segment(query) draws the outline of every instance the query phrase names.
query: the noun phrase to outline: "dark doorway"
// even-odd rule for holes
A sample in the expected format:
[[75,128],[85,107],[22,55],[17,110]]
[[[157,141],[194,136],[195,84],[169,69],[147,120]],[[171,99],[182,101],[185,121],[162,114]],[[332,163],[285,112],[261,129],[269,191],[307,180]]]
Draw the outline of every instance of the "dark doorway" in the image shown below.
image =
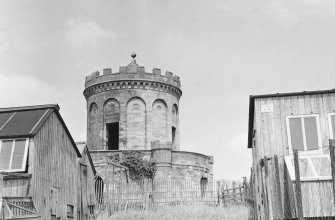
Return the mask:
[[172,145],[174,145],[175,140],[176,128],[172,126]]
[[200,181],[201,192],[201,196],[202,198],[205,197],[207,188],[208,179],[206,177],[202,177]]
[[107,136],[107,142],[108,150],[119,150],[119,122],[116,122],[112,123],[108,123],[106,124]]

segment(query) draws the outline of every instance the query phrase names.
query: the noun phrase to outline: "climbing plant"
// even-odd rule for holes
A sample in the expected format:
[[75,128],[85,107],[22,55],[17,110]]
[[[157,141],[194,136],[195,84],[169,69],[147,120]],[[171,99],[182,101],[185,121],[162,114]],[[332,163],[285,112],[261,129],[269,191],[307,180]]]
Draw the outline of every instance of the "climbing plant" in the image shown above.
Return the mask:
[[123,151],[122,153],[113,155],[111,158],[113,161],[127,167],[129,169],[129,173],[130,177],[133,181],[141,181],[145,179],[153,180],[157,169],[156,164],[156,162],[152,159],[147,160],[144,153],[139,151],[135,151],[131,150],[133,151]]

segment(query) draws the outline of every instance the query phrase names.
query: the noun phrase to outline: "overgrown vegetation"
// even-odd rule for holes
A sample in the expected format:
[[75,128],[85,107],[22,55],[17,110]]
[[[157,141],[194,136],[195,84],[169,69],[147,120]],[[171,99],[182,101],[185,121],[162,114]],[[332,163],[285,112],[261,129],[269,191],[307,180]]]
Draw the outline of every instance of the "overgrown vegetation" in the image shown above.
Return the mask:
[[129,171],[130,179],[137,182],[140,182],[146,179],[151,180],[153,180],[155,176],[156,170],[157,170],[156,163],[153,159],[150,158],[149,160],[145,159],[145,154],[139,151],[135,151],[131,150],[133,151],[123,151],[122,153],[113,155],[111,158],[112,160],[113,161],[129,168]]
[[191,205],[167,206],[158,208],[156,211],[134,211],[120,212],[116,213],[109,217],[99,216],[98,220],[126,220],[130,219],[139,220],[176,220],[186,220],[184,219],[194,220],[248,220],[249,212],[248,208],[244,206],[220,207],[212,207],[207,205],[199,204],[193,204]]

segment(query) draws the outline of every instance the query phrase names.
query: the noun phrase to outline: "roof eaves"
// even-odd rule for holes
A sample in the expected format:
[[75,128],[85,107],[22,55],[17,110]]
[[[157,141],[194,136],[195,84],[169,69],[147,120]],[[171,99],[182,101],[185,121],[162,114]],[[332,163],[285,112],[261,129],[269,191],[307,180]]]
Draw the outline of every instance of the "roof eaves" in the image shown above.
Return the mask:
[[0,108],[0,113],[7,112],[15,112],[20,111],[33,110],[48,109],[54,109],[58,111],[60,109],[58,105],[59,104],[47,104],[45,105],[40,105],[30,106],[14,107],[4,108]]
[[253,130],[254,130],[253,125],[254,127],[254,96],[250,95],[249,100],[249,113],[248,130],[248,148],[252,148]]
[[64,129],[68,136],[73,146],[74,147],[78,157],[80,158],[82,157],[80,152],[79,151],[73,138],[66,125],[58,110],[56,111],[54,111],[62,124],[64,128]]
[[30,134],[35,135],[36,135],[41,128],[45,122],[49,117],[53,111],[53,109],[48,109],[42,116],[40,120],[37,123],[33,129],[30,133]]
[[0,139],[10,139],[25,138],[30,138],[34,136],[35,135],[29,134],[26,134],[22,135],[6,135],[0,136]]
[[307,91],[298,92],[282,93],[267,94],[261,95],[252,95],[253,98],[263,98],[280,97],[295,96],[312,95],[324,94],[335,93],[335,89],[330,89],[332,90],[325,90]]
[[92,159],[88,148],[86,144],[85,145],[85,149],[87,153],[86,153],[88,157],[88,159],[90,163],[93,170],[94,175],[96,175],[96,170]]

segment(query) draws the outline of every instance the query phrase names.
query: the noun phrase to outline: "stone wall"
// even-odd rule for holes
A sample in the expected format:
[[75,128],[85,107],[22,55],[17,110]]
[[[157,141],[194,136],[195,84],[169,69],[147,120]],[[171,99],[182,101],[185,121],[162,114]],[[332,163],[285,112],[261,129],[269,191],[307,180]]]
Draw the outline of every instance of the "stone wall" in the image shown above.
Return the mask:
[[[107,141],[106,128],[106,122],[119,121],[119,150],[125,150],[129,149],[140,150],[151,149],[151,143],[155,141],[159,141],[167,146],[171,146],[174,150],[180,150],[179,139],[179,118],[178,114],[179,98],[167,93],[156,91],[141,89],[124,89],[120,90],[106,91],[88,97],[87,102],[87,144],[91,150],[105,150]],[[108,118],[104,110],[104,106],[112,100],[119,104],[114,106],[120,112]],[[172,126],[176,128],[175,140],[172,146]]]
[[[181,179],[197,181],[204,177],[211,181],[213,180],[213,157],[197,153],[192,152],[178,151],[173,151],[168,148],[158,148],[151,150],[145,150],[141,151],[145,154],[145,158],[148,159],[153,158],[156,162],[157,166],[156,179]],[[96,151],[90,151],[93,161],[98,161],[102,160],[107,156],[111,156],[114,154],[119,154],[123,151],[104,151],[96,150]]]
[[[87,101],[87,143],[94,161],[98,161],[103,159],[108,156],[127,150],[140,150],[145,153],[147,159],[153,158],[157,163],[157,169],[156,178],[169,179],[185,179],[197,181],[205,177],[211,181],[213,177],[213,157],[191,152],[180,151],[179,105],[179,101],[182,94],[179,77],[168,71],[163,76],[160,69],[154,68],[152,73],[147,73],[144,68],[138,65],[134,59],[127,67],[120,67],[119,72],[113,74],[111,69],[103,69],[103,76],[97,71],[86,77],[84,95]],[[118,123],[119,127],[119,131],[118,148],[108,148],[107,140],[108,134],[107,123]]]

